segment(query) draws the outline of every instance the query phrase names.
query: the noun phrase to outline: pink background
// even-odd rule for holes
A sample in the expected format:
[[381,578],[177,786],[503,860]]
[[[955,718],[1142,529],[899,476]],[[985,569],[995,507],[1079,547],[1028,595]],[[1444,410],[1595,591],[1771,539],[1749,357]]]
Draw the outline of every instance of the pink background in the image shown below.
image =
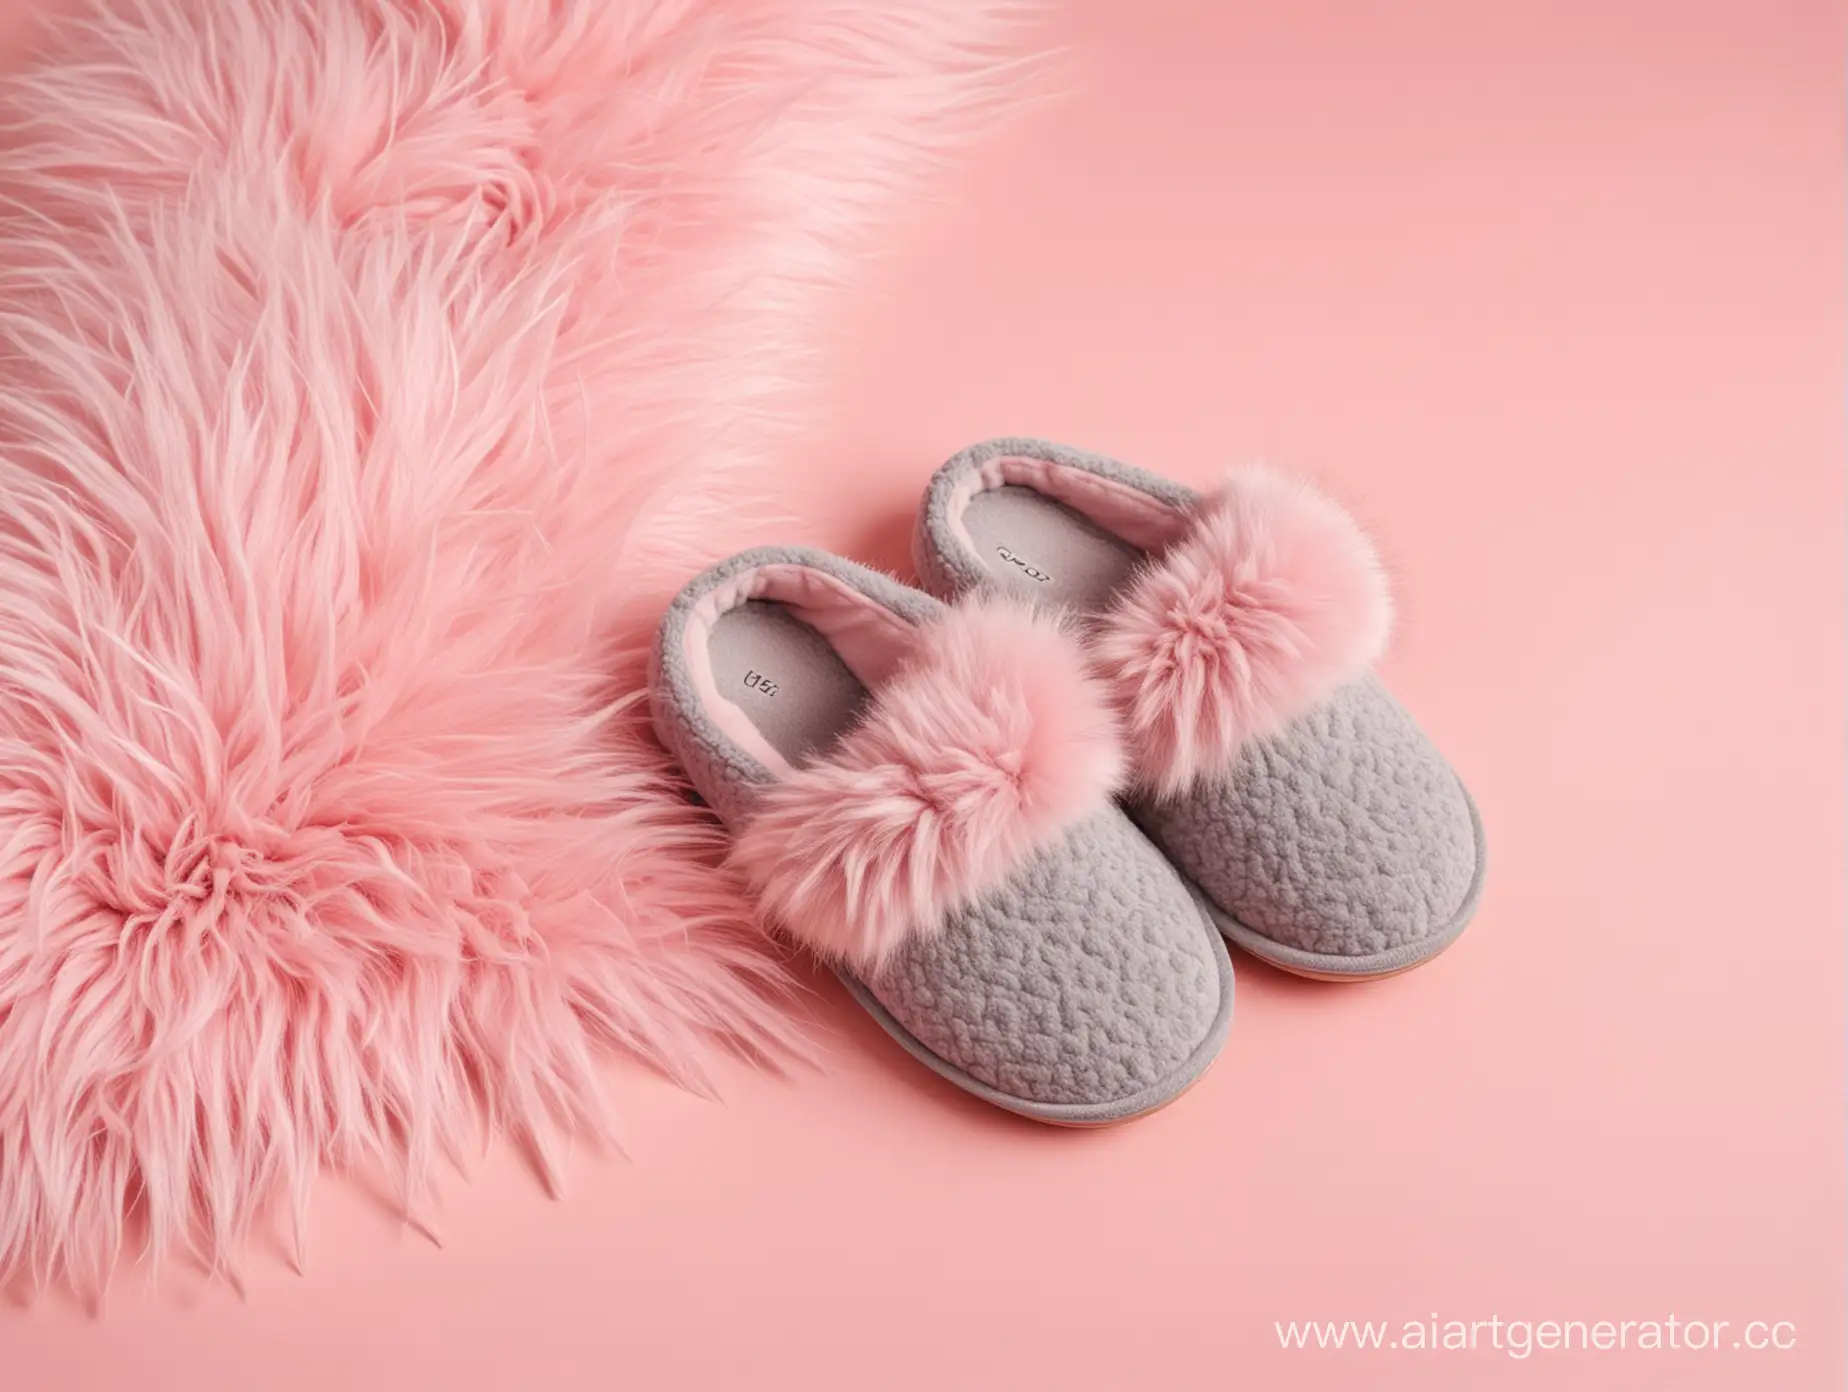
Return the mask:
[[[1392,557],[1405,618],[1386,673],[1471,783],[1491,833],[1489,889],[1472,932],[1432,967],[1386,984],[1327,989],[1241,963],[1239,1012],[1222,1062],[1182,1103],[1138,1125],[1094,1134],[1032,1129],[966,1100],[911,1065],[829,984],[816,980],[833,1072],[783,1082],[735,1071],[719,1106],[625,1075],[631,1157],[576,1156],[566,1203],[551,1203],[505,1147],[447,1196],[440,1250],[350,1182],[322,1185],[306,1276],[259,1249],[244,1297],[179,1276],[151,1294],[130,1276],[99,1323],[59,1298],[0,1312],[0,1385],[22,1389],[811,1387],[1824,1389],[1843,1369],[1843,14],[1838,4],[1427,0],[1406,4],[1065,0],[1054,26],[1073,96],[1043,105],[950,173],[939,205],[913,210],[838,327],[819,432],[777,480],[798,521],[775,533],[903,567],[907,516],[927,470],[969,439],[1027,431],[1100,448],[1196,482],[1253,454],[1308,471],[1357,504]],[[1793,1320],[1799,1347],[1780,1353],[1282,1353],[1273,1320],[1429,1318],[1732,1320]]]

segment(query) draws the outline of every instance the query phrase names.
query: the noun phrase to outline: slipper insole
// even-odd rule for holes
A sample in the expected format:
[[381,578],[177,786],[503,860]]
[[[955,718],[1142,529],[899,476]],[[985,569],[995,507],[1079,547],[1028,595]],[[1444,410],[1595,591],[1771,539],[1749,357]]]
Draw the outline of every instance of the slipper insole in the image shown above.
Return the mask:
[[709,655],[717,690],[748,716],[767,742],[794,765],[823,749],[853,724],[869,693],[819,633],[776,602],[751,601],[721,614],[709,632]]
[[979,554],[1007,594],[1088,612],[1099,610],[1125,581],[1146,553],[1104,530],[1073,509],[1029,487],[1008,485],[979,493],[966,504],[962,522]]

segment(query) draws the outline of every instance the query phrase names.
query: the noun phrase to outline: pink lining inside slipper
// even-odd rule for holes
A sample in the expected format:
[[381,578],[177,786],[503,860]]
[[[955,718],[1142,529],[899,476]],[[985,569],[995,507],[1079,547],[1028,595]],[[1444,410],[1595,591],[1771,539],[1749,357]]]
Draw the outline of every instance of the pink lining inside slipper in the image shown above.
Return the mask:
[[960,540],[973,549],[975,544],[965,528],[964,515],[969,503],[981,493],[1008,486],[1023,486],[1077,511],[1104,530],[1144,551],[1159,551],[1185,533],[1190,523],[1190,512],[1153,497],[1128,484],[1053,460],[1011,455],[989,459],[958,482],[948,501],[949,522]]
[[684,654],[695,692],[707,713],[724,734],[775,773],[788,773],[792,762],[745,710],[722,692],[714,671],[711,643],[715,626],[723,615],[754,600],[775,604],[817,633],[862,687],[873,688],[885,681],[916,643],[917,629],[911,622],[832,575],[794,563],[770,563],[738,573],[702,596],[693,609],[684,633]]

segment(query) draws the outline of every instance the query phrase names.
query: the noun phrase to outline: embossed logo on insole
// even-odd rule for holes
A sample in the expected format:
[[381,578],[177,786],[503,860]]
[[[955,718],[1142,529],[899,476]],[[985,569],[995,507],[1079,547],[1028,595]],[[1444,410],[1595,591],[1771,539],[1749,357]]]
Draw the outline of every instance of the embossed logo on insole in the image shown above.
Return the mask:
[[1045,583],[1053,579],[1050,575],[1014,553],[1006,546],[999,546],[996,553],[1005,561],[1019,569],[1024,575],[1038,583]]
[[779,683],[754,670],[748,670],[744,679],[745,688],[755,690],[765,696],[774,698],[780,690]]

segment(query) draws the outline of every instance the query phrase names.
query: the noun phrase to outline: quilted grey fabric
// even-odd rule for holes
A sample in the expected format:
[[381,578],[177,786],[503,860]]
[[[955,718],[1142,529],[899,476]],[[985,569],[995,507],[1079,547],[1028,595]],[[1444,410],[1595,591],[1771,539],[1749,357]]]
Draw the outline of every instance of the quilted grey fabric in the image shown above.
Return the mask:
[[[1427,959],[1455,939],[1468,923],[1480,894],[1485,858],[1480,820],[1460,781],[1422,731],[1376,677],[1352,684],[1276,737],[1245,748],[1228,778],[1170,801],[1134,800],[1129,809],[1151,838],[1210,900],[1216,921],[1235,943],[1280,966],[1315,975],[1362,977],[1395,971]],[[939,469],[928,488],[913,540],[919,572],[936,592],[950,596],[978,587],[1006,587],[949,516],[951,501],[969,474],[1001,455],[1048,459],[1132,486],[1171,505],[1190,506],[1198,496],[1180,485],[1100,455],[1025,437],[987,441],[964,450]],[[1095,597],[1091,612],[1109,603],[1107,595]]]
[[[1229,1027],[1233,990],[1230,960],[1211,920],[1175,871],[1126,816],[1113,809],[1076,828],[1061,845],[1041,850],[984,901],[954,916],[937,935],[907,944],[875,981],[843,980],[906,1050],[961,1087],[1011,1110],[1048,1121],[1087,1125],[1126,1118],[1158,1107],[1187,1087],[1216,1057]],[[668,609],[656,642],[651,683],[654,720],[662,740],[720,819],[736,826],[750,815],[754,792],[775,776],[722,732],[701,707],[684,660],[687,621],[700,596],[741,571],[772,562],[820,567],[917,622],[942,610],[938,601],[875,572],[817,551],[767,548],[745,553],[697,577]]]
[[1222,1000],[1220,965],[1202,937],[1200,908],[1159,852],[1121,815],[1107,813],[1076,828],[1056,851],[1042,853],[975,909],[956,916],[939,936],[914,943],[869,989],[922,1045],[1001,1091],[1043,1103],[1109,1102],[1157,1093],[1179,1075],[1217,1026]]
[[1137,800],[1131,812],[1167,854],[1233,920],[1227,929],[1237,942],[1256,937],[1255,950],[1303,967],[1361,963],[1369,973],[1409,964],[1448,942],[1462,929],[1481,883],[1474,811],[1459,781],[1419,727],[1375,677],[1355,682],[1274,738],[1246,747],[1223,786],[1171,801]]

